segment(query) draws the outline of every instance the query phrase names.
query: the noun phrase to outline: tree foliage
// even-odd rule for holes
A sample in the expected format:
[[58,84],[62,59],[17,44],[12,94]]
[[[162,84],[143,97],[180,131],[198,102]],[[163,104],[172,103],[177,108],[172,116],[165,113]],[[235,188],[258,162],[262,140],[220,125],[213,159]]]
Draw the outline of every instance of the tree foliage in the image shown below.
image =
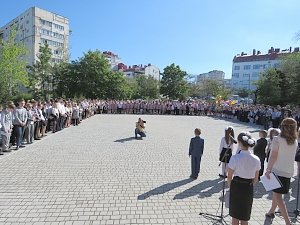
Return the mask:
[[257,99],[259,103],[269,104],[270,105],[274,105],[281,104],[281,95],[280,78],[280,74],[279,76],[280,71],[276,69],[272,68],[267,70],[262,73],[260,79],[256,82],[257,88]]
[[197,97],[206,97],[210,96],[217,97],[217,96],[222,98],[223,99],[228,99],[231,92],[232,91],[226,88],[225,88],[224,84],[220,83],[221,82],[213,79],[204,79],[203,82],[189,85],[190,89],[189,90],[190,96]]
[[173,63],[165,68],[164,69],[163,77],[162,77],[160,89],[161,94],[170,98],[171,99],[184,99],[187,95],[187,83],[185,79],[187,75],[186,71],[181,70],[179,66]]
[[136,93],[134,97],[136,98],[147,99],[155,99],[158,97],[159,93],[159,83],[157,80],[150,76],[140,75],[135,80],[137,88]]
[[54,67],[53,72],[55,84],[55,95],[60,96],[64,96],[70,98],[84,96],[85,98],[89,98],[93,99],[97,98],[108,99],[119,99],[127,97],[127,92],[126,81],[123,74],[119,72],[115,72],[111,71],[110,66],[105,58],[99,50],[94,51],[89,51],[82,57],[69,63],[62,63]]
[[24,44],[15,42],[16,37],[18,32],[16,28],[17,27],[13,27],[9,36],[6,41],[0,40],[0,101],[6,101],[12,99],[12,97],[19,93],[20,87],[28,85],[28,75],[26,69],[26,62],[24,58],[26,56],[27,50]]
[[39,51],[38,57],[38,61],[33,65],[29,67],[29,74],[30,86],[34,93],[34,96],[38,98],[42,98],[47,99],[52,95],[53,85],[53,78],[51,61],[52,53],[47,43],[44,45],[40,46]]
[[261,78],[257,82],[257,95],[259,103],[274,105],[278,104],[282,105],[293,104],[300,104],[300,53],[294,53],[286,56],[282,58],[282,62],[279,69],[270,68],[272,69],[267,70],[261,74]]

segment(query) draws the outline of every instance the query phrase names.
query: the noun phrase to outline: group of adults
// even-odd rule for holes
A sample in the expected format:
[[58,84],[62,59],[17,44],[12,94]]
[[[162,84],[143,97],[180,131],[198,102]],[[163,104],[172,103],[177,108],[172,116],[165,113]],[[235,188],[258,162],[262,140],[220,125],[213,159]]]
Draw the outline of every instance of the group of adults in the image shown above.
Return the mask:
[[33,100],[35,99],[25,101],[24,99],[20,99],[15,103],[10,101],[5,105],[0,107],[0,119],[1,141],[2,142],[0,154],[2,155],[6,152],[10,152],[14,146],[14,150],[25,147],[25,144],[31,144],[35,141],[41,140],[49,132],[55,133],[71,126],[72,125],[77,126],[82,120],[96,114],[97,105],[94,101],[88,100],[78,101],[60,99],[50,100],[46,102]]

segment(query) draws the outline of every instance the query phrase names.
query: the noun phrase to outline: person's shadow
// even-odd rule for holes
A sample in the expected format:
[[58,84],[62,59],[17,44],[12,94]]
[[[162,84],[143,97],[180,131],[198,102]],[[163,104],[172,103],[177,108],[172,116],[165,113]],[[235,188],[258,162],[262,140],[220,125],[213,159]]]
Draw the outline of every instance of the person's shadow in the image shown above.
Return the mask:
[[126,138],[120,139],[114,141],[114,142],[123,143],[130,141],[135,140],[135,137],[130,137]]
[[172,190],[178,187],[182,186],[191,182],[195,180],[191,178],[189,178],[187,179],[181,180],[176,182],[170,183],[165,184],[151,190],[145,193],[138,196],[138,200],[144,200],[150,197],[150,196],[163,194]]
[[[199,195],[199,198],[209,197],[213,195],[215,193],[217,193],[221,191],[223,187],[222,180],[221,178],[217,178],[219,179],[211,180],[203,181],[203,182],[196,185],[180,193],[175,195],[173,199],[174,200],[188,198],[197,195]],[[201,193],[202,190],[206,190],[202,192]]]

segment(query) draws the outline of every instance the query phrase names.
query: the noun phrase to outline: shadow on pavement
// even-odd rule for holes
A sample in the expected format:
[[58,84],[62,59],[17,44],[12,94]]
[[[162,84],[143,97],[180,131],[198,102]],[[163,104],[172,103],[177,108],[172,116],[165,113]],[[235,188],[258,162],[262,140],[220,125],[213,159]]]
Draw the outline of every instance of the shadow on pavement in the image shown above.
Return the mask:
[[[213,195],[211,194],[217,193],[221,191],[223,186],[221,178],[217,178],[219,179],[204,181],[174,196],[173,200],[180,199],[182,199],[197,195],[199,195],[199,198],[209,197]],[[202,190],[206,190],[202,192],[201,193]]]
[[116,140],[113,142],[126,143],[124,142],[135,140],[135,137],[128,137],[130,138],[125,138]]
[[178,187],[182,186],[191,182],[194,181],[193,179],[189,178],[187,179],[181,180],[176,182],[170,183],[165,184],[149,191],[145,193],[138,196],[138,200],[144,200],[150,197],[150,196],[163,194],[172,190]]

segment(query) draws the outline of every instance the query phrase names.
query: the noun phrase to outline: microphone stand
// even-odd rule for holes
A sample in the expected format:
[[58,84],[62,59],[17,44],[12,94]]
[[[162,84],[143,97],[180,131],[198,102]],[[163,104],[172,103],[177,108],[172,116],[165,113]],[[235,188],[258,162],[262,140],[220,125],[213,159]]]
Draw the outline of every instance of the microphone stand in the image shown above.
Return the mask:
[[[200,212],[199,215],[202,216],[207,219],[218,222],[218,224],[228,224],[225,220],[226,217],[230,214],[224,215],[224,207],[225,197],[224,199],[225,194],[226,172],[226,168],[223,174],[222,194],[221,199],[221,213],[220,215],[216,215],[208,213]],[[232,149],[228,148],[227,148],[222,158],[221,157],[221,162],[224,161],[225,161],[225,168],[227,167],[227,163],[228,151]]]

